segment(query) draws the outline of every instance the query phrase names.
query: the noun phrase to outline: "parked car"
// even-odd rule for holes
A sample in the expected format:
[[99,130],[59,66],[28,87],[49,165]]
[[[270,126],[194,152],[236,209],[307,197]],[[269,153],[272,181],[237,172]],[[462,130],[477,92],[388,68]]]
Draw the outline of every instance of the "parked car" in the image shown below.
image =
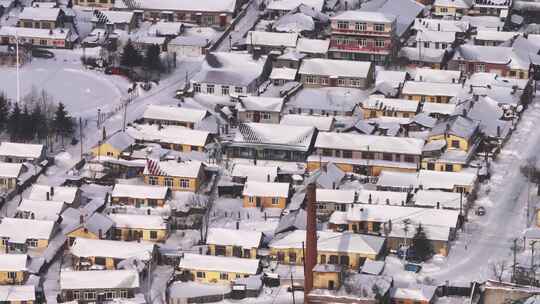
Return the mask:
[[406,263],[404,267],[405,270],[408,271],[416,273],[420,272],[422,268],[422,266],[418,264],[412,263]]
[[40,58],[44,58],[49,59],[54,58],[54,53],[53,53],[50,51],[42,49],[36,48],[32,48],[31,53],[33,57]]

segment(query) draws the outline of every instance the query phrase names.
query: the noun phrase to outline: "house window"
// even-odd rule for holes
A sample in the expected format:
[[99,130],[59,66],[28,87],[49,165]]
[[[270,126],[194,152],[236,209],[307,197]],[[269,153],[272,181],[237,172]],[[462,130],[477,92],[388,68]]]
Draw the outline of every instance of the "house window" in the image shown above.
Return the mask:
[[40,40],[40,45],[47,45],[47,40],[41,39]]
[[214,94],[214,90],[215,88],[213,84],[207,84],[206,89],[207,94]]
[[431,162],[427,163],[427,170],[435,170],[435,164]]
[[34,248],[38,247],[38,240],[36,239],[28,239],[26,243],[27,243],[28,247],[34,247]]
[[248,198],[248,202],[251,204],[255,203],[255,197],[249,196]]
[[193,84],[193,88],[195,93],[200,93],[201,91],[201,85],[199,84]]
[[483,64],[476,64],[476,72],[485,72],[485,65]]
[[447,48],[447,44],[445,43],[441,43],[441,47],[442,49],[446,49]]
[[445,167],[445,171],[449,172],[453,172],[453,165],[451,164],[446,164]]
[[94,262],[94,264],[99,265],[105,266],[106,264],[106,259],[103,257],[95,257]]
[[430,47],[430,43],[428,42],[424,42],[423,44],[424,48],[429,48]]
[[314,84],[318,81],[316,81],[316,77],[312,75],[307,75],[306,78],[305,77],[307,83],[310,84]]
[[157,231],[152,231],[154,230],[150,231],[150,239],[156,239],[158,238],[158,234]]
[[123,298],[127,298],[128,296],[128,291],[126,290],[121,290],[120,293],[120,297]]
[[458,70],[465,73],[467,71],[466,68],[466,64],[464,63],[459,63],[458,66]]
[[414,156],[410,155],[404,155],[404,161],[410,163],[414,163],[415,161],[415,160]]
[[13,280],[15,280],[17,276],[17,273],[15,272],[9,272],[7,273],[8,279]]
[[235,87],[235,93],[239,94],[243,93],[243,88],[241,87]]
[[187,179],[180,179],[180,187],[183,188],[189,188],[189,180]]
[[376,39],[375,42],[375,47],[376,47],[380,48],[385,47],[385,40],[381,39]]
[[229,95],[229,86],[223,86],[221,87],[222,93],[222,95]]
[[458,149],[460,148],[460,144],[459,140],[452,140],[451,143],[452,148],[456,148]]
[[263,112],[261,116],[262,116],[262,119],[266,120],[270,120],[271,118],[271,117],[270,113],[264,112]]
[[73,299],[78,300],[80,299],[80,292],[78,291],[74,291],[73,294]]
[[285,256],[283,252],[278,252],[277,254],[277,258],[279,262],[283,262],[284,260],[284,256]]
[[385,30],[385,25],[383,24],[374,24],[374,30],[380,32],[384,32]]
[[116,295],[117,294],[113,291],[107,291],[105,294],[105,298],[108,299],[114,299]]
[[251,251],[248,249],[244,249],[243,252],[243,257],[246,258],[250,258],[251,256]]
[[367,39],[364,38],[360,38],[358,41],[359,46],[364,47],[368,46],[367,45]]
[[149,179],[149,184],[152,185],[157,185],[158,183],[158,178],[154,176],[150,176]]
[[338,263],[338,256],[334,255],[330,255],[329,258],[329,264],[332,264],[337,265]]
[[289,253],[289,261],[290,263],[294,263],[296,262],[296,258],[297,258],[296,252],[292,251],[290,252]]
[[170,177],[166,177],[164,181],[165,182],[165,186],[169,187],[173,187],[173,179]]
[[390,153],[383,153],[383,160],[388,161],[393,161],[393,155]]
[[446,7],[440,7],[439,10],[441,13],[447,13],[448,12],[448,8]]
[[220,279],[223,280],[228,280],[228,273],[220,273]]
[[196,275],[197,278],[205,278],[205,272],[197,272]]
[[89,292],[84,292],[84,299],[87,300],[94,300],[96,295],[95,292],[87,291]]
[[363,152],[362,153],[362,158],[365,159],[374,159],[374,153],[372,152],[365,151]]
[[367,27],[366,23],[356,23],[355,28],[358,31],[366,31]]
[[329,157],[333,156],[333,151],[330,149],[322,149],[322,155],[325,156]]
[[514,77],[516,76],[516,71],[511,71],[513,70],[509,71],[509,76]]
[[275,197],[273,198],[272,199],[272,204],[274,205],[278,205],[279,203],[279,198]]
[[338,29],[348,29],[348,22],[342,21],[338,21],[337,25]]
[[342,150],[342,158],[352,158],[352,151],[348,150]]

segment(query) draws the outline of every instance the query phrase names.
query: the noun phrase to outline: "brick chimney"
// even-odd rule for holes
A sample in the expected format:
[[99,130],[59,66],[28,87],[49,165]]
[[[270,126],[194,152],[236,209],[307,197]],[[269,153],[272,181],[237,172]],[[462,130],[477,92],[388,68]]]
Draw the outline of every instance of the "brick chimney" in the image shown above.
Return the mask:
[[307,204],[307,216],[306,239],[305,262],[305,292],[306,298],[309,293],[313,288],[313,269],[317,263],[317,246],[316,199],[316,186],[313,182],[307,186],[306,190]]

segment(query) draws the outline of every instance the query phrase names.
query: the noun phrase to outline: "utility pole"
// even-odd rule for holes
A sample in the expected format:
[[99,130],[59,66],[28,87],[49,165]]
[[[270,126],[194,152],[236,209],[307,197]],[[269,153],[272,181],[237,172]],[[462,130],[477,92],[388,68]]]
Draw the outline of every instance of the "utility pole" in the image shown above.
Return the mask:
[[295,296],[294,291],[295,291],[293,278],[292,267],[291,268],[290,276],[291,282],[291,289],[293,304],[295,304]]
[[83,118],[79,117],[79,125],[80,141],[80,154],[81,160],[83,157],[83,136],[82,119]]

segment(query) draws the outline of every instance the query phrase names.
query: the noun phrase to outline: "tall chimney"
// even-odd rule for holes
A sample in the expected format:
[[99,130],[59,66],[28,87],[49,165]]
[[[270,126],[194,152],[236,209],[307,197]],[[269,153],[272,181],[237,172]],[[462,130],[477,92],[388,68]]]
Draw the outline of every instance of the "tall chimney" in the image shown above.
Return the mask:
[[305,284],[304,282],[305,289],[305,293],[306,297],[313,288],[313,269],[317,262],[317,242],[316,203],[316,186],[313,182],[307,186],[306,190],[307,204],[307,216],[306,239],[305,262]]

